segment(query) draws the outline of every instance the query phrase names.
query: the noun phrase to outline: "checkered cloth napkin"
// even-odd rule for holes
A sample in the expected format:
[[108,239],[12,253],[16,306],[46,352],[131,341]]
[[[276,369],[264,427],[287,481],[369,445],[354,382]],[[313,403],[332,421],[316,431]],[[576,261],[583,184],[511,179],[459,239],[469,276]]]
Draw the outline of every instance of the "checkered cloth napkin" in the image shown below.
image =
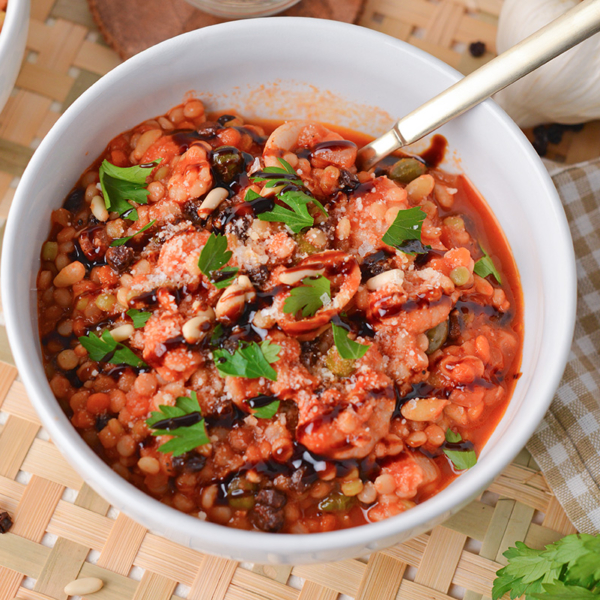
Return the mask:
[[528,444],[528,448],[543,471],[549,484],[573,524],[581,532],[600,535],[600,158],[590,162],[565,167],[547,162],[546,164],[560,195],[569,222],[575,248],[578,285],[577,319],[572,347],[564,375],[550,408],[541,424]]

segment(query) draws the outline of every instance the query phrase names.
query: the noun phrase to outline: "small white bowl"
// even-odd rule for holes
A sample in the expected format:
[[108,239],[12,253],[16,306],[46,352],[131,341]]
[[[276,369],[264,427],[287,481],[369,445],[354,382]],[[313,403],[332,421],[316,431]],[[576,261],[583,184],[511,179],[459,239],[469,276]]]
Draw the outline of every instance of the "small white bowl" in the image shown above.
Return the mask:
[[43,370],[38,336],[35,286],[41,242],[48,235],[51,210],[57,208],[82,173],[113,136],[176,105],[191,88],[197,90],[210,108],[237,108],[247,116],[287,118],[315,116],[377,134],[392,123],[389,115],[403,115],[460,79],[458,73],[435,58],[407,44],[365,28],[323,20],[276,18],[229,23],[195,31],[155,46],[119,66],[89,89],[66,111],[40,145],[23,176],[12,205],[4,241],[1,284],[8,331],[15,360],[30,397],[54,443],[85,480],[116,507],[155,532],[199,550],[258,563],[306,563],[354,557],[401,542],[440,523],[471,501],[514,457],[527,442],[549,406],[564,369],[573,333],[576,299],[575,260],[564,210],[546,170],[519,128],[490,100],[442,128],[461,165],[490,204],[510,243],[521,275],[525,302],[525,334],[521,377],[507,411],[475,466],[439,494],[403,514],[381,522],[347,530],[307,535],[270,534],[237,530],[202,521],[165,506],[126,482],[98,458],[73,428],[51,392]]
[[0,35],[0,111],[3,108],[11,92],[18,75],[25,49],[28,30],[30,5],[30,0],[8,0],[6,14]]

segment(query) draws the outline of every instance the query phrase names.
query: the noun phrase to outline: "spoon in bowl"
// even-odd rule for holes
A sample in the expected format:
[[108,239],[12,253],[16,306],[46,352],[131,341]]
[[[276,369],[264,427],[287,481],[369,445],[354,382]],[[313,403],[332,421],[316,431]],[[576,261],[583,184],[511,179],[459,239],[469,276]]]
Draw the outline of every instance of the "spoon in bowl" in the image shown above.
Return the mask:
[[397,122],[392,129],[359,150],[356,162],[360,169],[368,170],[389,154],[422,138],[452,119],[462,114],[507,86],[600,31],[600,0],[585,0],[566,13],[462,79]]

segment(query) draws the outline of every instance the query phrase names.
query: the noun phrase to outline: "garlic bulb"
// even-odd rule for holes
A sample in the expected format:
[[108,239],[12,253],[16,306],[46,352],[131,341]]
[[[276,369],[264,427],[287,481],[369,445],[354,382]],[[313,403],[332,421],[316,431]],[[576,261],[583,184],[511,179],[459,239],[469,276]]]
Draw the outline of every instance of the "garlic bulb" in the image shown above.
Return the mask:
[[[574,124],[600,118],[600,34],[597,34],[496,94],[494,98],[521,127],[529,127],[544,123]],[[580,0],[504,0],[498,25],[497,42],[498,53],[503,52],[558,17],[577,4]]]

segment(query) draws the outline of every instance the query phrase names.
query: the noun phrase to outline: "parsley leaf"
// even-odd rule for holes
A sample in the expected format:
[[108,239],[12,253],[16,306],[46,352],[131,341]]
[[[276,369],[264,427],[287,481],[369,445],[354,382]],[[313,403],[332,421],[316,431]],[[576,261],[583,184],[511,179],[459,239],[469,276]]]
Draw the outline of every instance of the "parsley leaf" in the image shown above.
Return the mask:
[[279,345],[271,344],[270,340],[266,340],[258,344],[255,342],[247,343],[241,342],[233,355],[224,349],[213,350],[213,354],[218,372],[221,377],[234,376],[234,377],[255,378],[264,377],[272,381],[277,381],[277,372],[269,365],[279,360],[278,354],[281,348]]
[[331,285],[329,280],[321,275],[314,277],[305,277],[302,281],[303,285],[293,288],[284,303],[283,313],[296,315],[301,310],[303,318],[313,316],[323,305],[331,303]]
[[[557,582],[543,584],[544,592],[531,594],[531,597],[543,600],[598,600],[600,595],[584,587],[567,585],[561,581],[555,581]],[[597,558],[594,560],[598,561],[600,559]]]
[[139,328],[144,327],[145,323],[149,320],[152,315],[152,313],[135,309],[129,309],[126,313],[133,321],[133,325],[135,329]]
[[159,405],[160,412],[154,411],[146,421],[147,426],[153,429],[152,436],[165,435],[173,436],[173,438],[159,447],[159,451],[165,453],[171,452],[175,456],[183,454],[192,450],[198,446],[210,443],[206,429],[205,422],[201,415],[201,411],[196,392],[192,390],[191,397],[177,397],[175,406]]
[[126,364],[137,368],[147,366],[132,350],[122,344],[115,341],[109,331],[106,330],[102,333],[101,338],[91,331],[88,336],[83,336],[79,337],[79,341],[88,352],[91,360],[99,362],[105,362],[117,365],[122,364]]
[[[300,189],[281,190],[277,195],[277,199],[285,204],[289,209],[276,203],[270,211],[259,213],[258,220],[273,222],[281,222],[287,225],[293,233],[298,233],[303,229],[314,225],[314,219],[308,211],[307,205],[313,203],[327,217],[328,213],[320,202]],[[295,186],[302,186],[302,181],[291,166],[285,160],[278,158],[283,168],[277,167],[268,167],[256,173],[251,179],[254,183],[265,182],[265,188],[271,188],[290,185]],[[261,196],[249,189],[245,198],[247,202],[257,200]]]
[[494,263],[492,259],[485,250],[481,247],[483,254],[484,252],[484,257],[478,260],[475,264],[474,268],[474,272],[481,277],[485,278],[489,275],[493,275],[499,284],[502,284],[501,276],[496,268]]
[[116,239],[112,241],[110,245],[111,247],[122,246],[128,242],[135,236],[147,230],[155,224],[156,220],[153,220],[132,235],[121,238]]
[[[471,469],[477,462],[477,457],[474,450],[456,450],[449,448],[443,448],[443,452],[451,461],[456,469],[461,470]],[[448,443],[455,444],[462,441],[462,436],[457,432],[453,432],[449,428],[446,432],[446,440]]]
[[462,437],[460,433],[456,432],[453,432],[449,427],[446,432],[445,437],[446,441],[450,443],[458,443],[462,441]]
[[277,412],[279,408],[280,404],[280,400],[276,400],[263,407],[254,408],[252,414],[257,418],[265,419],[269,419],[273,417]]
[[585,600],[599,597],[600,571],[600,538],[586,534],[573,534],[563,538],[541,550],[533,549],[520,542],[516,542],[516,547],[509,548],[503,555],[508,559],[508,564],[498,571],[493,585],[492,596],[494,600],[501,598],[505,593],[510,592],[511,599],[524,595],[526,600]]
[[287,225],[293,233],[298,233],[303,229],[314,225],[314,220],[308,210],[307,206],[313,199],[302,192],[296,191],[290,191],[279,195],[278,198],[291,209],[288,209],[276,204],[272,210],[268,212],[263,212],[258,215],[258,220],[273,222],[281,222]]
[[[394,221],[383,236],[382,241],[387,244],[395,247],[406,254],[425,253],[431,248],[428,246],[424,246],[421,242],[421,237],[422,225],[427,215],[422,209],[418,207],[408,209],[399,211]],[[415,240],[418,244],[410,241]]]
[[233,253],[228,249],[227,237],[224,235],[211,233],[205,245],[200,254],[198,261],[198,266],[202,273],[208,277],[215,286],[219,289],[226,287],[232,283],[239,269],[236,267],[231,267],[221,268],[228,263],[231,258]]
[[224,335],[224,329],[222,324],[218,322],[214,329],[211,336],[210,341],[211,346],[216,346],[220,340]]
[[277,158],[282,167],[267,167],[262,170],[255,173],[250,179],[253,183],[266,182],[265,187],[270,188],[277,187],[281,185],[286,185],[290,183],[298,185],[302,185],[302,181],[293,168],[288,162],[281,158]]
[[148,191],[146,187],[146,179],[157,162],[152,163],[150,167],[138,165],[126,168],[118,167],[104,159],[99,170],[99,177],[106,207],[110,211],[115,211],[132,220],[137,220],[138,216],[137,212],[128,201],[132,200],[139,204],[147,204]]
[[210,279],[214,286],[218,289],[226,288],[234,281],[239,269],[238,267],[225,267],[217,271],[213,271]]
[[369,349],[370,345],[361,344],[352,340],[348,336],[349,332],[343,327],[332,323],[333,336],[335,345],[340,356],[344,359],[359,359],[363,357]]

